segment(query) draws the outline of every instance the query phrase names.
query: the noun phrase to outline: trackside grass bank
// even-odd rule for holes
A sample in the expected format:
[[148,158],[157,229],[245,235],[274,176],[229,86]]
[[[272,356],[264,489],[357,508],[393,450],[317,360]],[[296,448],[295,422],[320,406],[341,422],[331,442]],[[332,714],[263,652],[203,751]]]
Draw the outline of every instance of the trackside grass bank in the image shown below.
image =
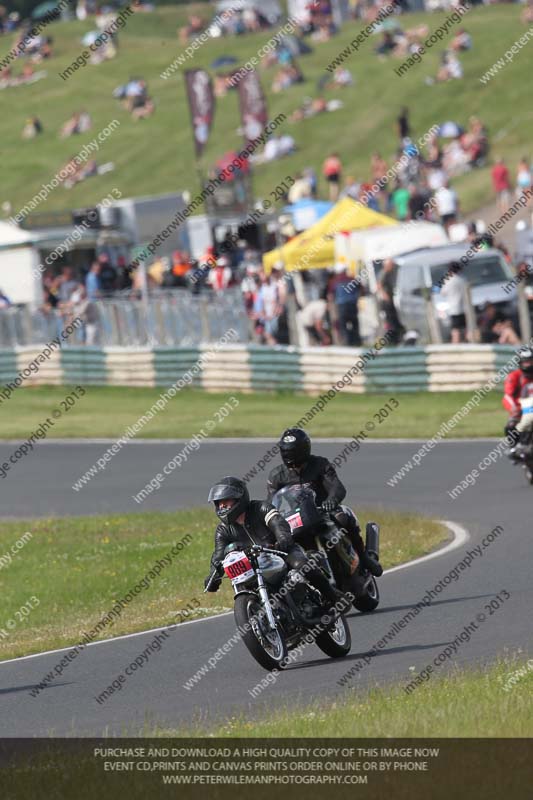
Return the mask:
[[[287,707],[269,714],[268,719],[236,717],[207,729],[205,725],[185,730],[157,729],[150,734],[159,736],[272,737],[373,737],[407,738],[412,737],[530,737],[533,718],[533,671],[522,661],[502,661],[488,669],[453,671],[444,677],[434,678],[408,696],[402,687],[376,687],[367,692],[356,689],[348,690],[333,701],[297,707]],[[511,682],[519,673],[520,681],[514,680],[510,689]],[[410,680],[410,673],[405,676],[405,684]]]
[[[365,438],[429,438],[471,399],[473,392],[427,393],[398,393],[395,398],[399,405],[387,416],[378,413],[391,398],[391,394],[354,395],[340,392],[306,427],[310,435],[350,438],[365,428],[365,422],[375,423],[373,431],[365,433]],[[57,420],[47,433],[48,438],[80,437],[93,438],[119,438],[150,409],[164,389],[158,388],[88,387],[83,399]],[[212,435],[218,437],[247,437],[256,436],[278,438],[284,428],[293,425],[313,407],[318,397],[285,393],[267,394],[232,394],[239,400],[238,409],[217,424]],[[215,412],[228,401],[228,394],[214,394],[193,390],[184,390],[168,402],[167,406],[141,429],[136,438],[189,438],[200,431],[206,422],[216,418]],[[26,439],[75,387],[50,387],[20,388],[0,415],[0,439]],[[502,436],[506,415],[501,405],[501,393],[493,392],[482,399],[478,407],[456,425],[452,437]]]
[[[45,33],[53,37],[53,55],[35,69],[49,74],[34,84],[7,89],[10,113],[3,118],[2,143],[9,155],[2,164],[2,199],[10,202],[15,215],[62,169],[69,155],[77,153],[115,119],[121,124],[102,142],[94,156],[99,164],[113,162],[115,170],[89,179],[67,191],[60,186],[36,209],[40,211],[91,206],[117,188],[126,197],[190,190],[194,197],[200,187],[191,166],[194,156],[182,70],[207,66],[221,56],[234,56],[237,68],[253,57],[279,29],[239,37],[220,37],[194,50],[192,58],[168,76],[168,69],[185,50],[175,33],[194,11],[209,20],[215,13],[209,4],[182,5],[131,16],[119,33],[119,51],[116,59],[76,70],[67,81],[59,77],[83,52],[82,38],[95,26],[93,20],[53,23]],[[331,87],[323,89],[325,99],[342,101],[341,109],[292,124],[288,121],[305,96],[317,97],[317,82],[331,76],[327,69],[366,26],[360,18],[344,24],[339,35],[322,44],[311,43],[314,52],[299,59],[304,81],[274,95],[271,88],[277,66],[260,72],[271,118],[282,112],[288,117],[278,132],[292,135],[297,145],[295,154],[254,168],[254,187],[258,197],[266,198],[277,183],[311,165],[318,170],[333,141],[344,165],[344,174],[368,179],[371,152],[381,151],[391,165],[397,144],[394,121],[402,104],[410,108],[414,139],[451,117],[466,126],[470,114],[479,116],[488,127],[493,153],[506,157],[511,166],[530,151],[529,59],[527,48],[485,85],[479,80],[528,29],[521,21],[519,4],[480,6],[469,11],[464,23],[474,42],[473,49],[461,55],[465,78],[426,86],[426,78],[436,76],[444,47],[449,46],[451,32],[400,78],[394,72],[404,59],[390,58],[380,61],[374,52],[378,36],[370,37],[342,63],[353,74],[354,84],[342,89]],[[213,130],[205,151],[204,164],[211,165],[227,150],[241,147],[237,93],[233,91],[217,101]],[[113,90],[130,76],[141,74],[147,81],[156,109],[152,117],[138,122],[113,98]],[[460,193],[462,210],[469,211],[486,204],[490,185],[489,166],[466,173],[454,182]],[[68,149],[58,135],[59,126],[80,107],[80,96],[93,117],[93,127]],[[405,30],[425,23],[432,32],[445,22],[449,11],[403,16],[400,23]],[[20,135],[29,114],[40,117],[44,130],[37,140],[21,141]],[[15,35],[6,35],[0,41],[0,62],[15,44]],[[13,72],[18,75],[22,65],[16,64]],[[321,182],[321,194],[325,197],[326,185]]]
[[[232,609],[231,588],[226,580],[217,594],[203,594],[203,579],[208,573],[217,518],[208,507],[169,513],[149,513],[100,517],[83,517],[10,522],[3,524],[0,533],[0,555],[10,554],[0,561],[0,660],[56,648],[79,645],[81,651],[89,642],[161,626],[171,625]],[[382,525],[382,561],[386,568],[411,560],[434,549],[446,540],[448,533],[440,524],[417,515],[387,512],[377,508],[357,508],[362,520],[375,519]]]

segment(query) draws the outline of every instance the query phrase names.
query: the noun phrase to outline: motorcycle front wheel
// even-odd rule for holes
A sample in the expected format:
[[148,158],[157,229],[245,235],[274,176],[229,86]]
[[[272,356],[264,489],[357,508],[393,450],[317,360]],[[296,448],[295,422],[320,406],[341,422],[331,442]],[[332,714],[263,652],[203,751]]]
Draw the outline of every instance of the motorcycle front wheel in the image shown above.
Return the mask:
[[269,628],[266,614],[260,602],[255,595],[240,595],[235,598],[234,615],[243,642],[254,659],[267,670],[282,669],[288,653],[284,638],[278,627],[273,631]]
[[526,462],[525,466],[524,464],[524,468],[526,475],[527,479],[530,485],[533,485],[533,463],[531,462]]

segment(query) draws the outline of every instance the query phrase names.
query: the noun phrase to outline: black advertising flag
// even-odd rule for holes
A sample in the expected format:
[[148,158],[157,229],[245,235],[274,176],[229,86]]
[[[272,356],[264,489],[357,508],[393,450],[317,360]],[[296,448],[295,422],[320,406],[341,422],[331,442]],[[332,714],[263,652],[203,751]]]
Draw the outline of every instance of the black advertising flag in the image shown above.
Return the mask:
[[205,69],[194,69],[185,71],[185,77],[195,145],[196,158],[200,157],[208,140],[213,120],[215,108],[215,98],[211,78]]
[[268,120],[267,106],[260,82],[258,74],[255,70],[251,70],[238,82],[241,119],[246,146],[258,138],[263,132]]

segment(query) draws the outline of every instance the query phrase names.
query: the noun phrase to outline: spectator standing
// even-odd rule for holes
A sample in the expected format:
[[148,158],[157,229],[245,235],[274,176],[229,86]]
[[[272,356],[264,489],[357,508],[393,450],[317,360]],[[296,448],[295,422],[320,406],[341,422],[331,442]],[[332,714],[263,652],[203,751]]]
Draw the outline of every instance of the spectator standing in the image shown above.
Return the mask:
[[447,180],[444,185],[439,188],[435,193],[435,197],[436,209],[443,225],[446,229],[456,221],[458,210],[458,200],[456,192],[450,188],[450,184]]
[[106,253],[101,253],[98,258],[101,269],[100,270],[100,281],[101,291],[104,293],[111,293],[117,288],[117,271],[111,263],[109,257]]
[[408,190],[409,194],[408,206],[409,214],[409,218],[415,220],[425,217],[426,200],[424,195],[420,192],[415,184],[409,184]]
[[288,200],[291,205],[303,199],[312,197],[312,190],[308,179],[300,172],[296,177],[295,181],[288,191]]
[[119,255],[117,261],[118,275],[119,275],[117,288],[121,291],[130,290],[133,284],[132,277],[133,268],[127,262],[125,256]]
[[498,206],[498,210],[502,212],[506,211],[510,203],[511,193],[511,185],[509,171],[505,163],[504,159],[499,157],[491,172],[493,187],[496,195]]
[[360,191],[361,187],[354,176],[348,176],[345,181],[345,184],[340,198],[349,197],[357,201]]
[[264,333],[267,344],[274,345],[277,343],[276,337],[280,310],[277,286],[272,279],[271,275],[266,275],[263,271],[260,275],[260,288],[256,296],[256,302],[254,311],[257,318]]
[[84,324],[85,345],[92,346],[98,343],[98,326],[99,318],[97,308],[94,302],[88,297],[87,288],[81,285],[73,297],[74,305],[73,312],[75,316],[81,319]]
[[345,265],[339,264],[335,266],[336,276],[331,283],[329,293],[330,298],[335,304],[337,315],[339,337],[342,345],[349,346],[360,346],[361,342],[359,329],[358,310],[358,301],[360,293],[360,283],[349,277]]
[[379,187],[378,196],[382,196],[385,210],[387,209],[388,203],[387,180],[386,175],[388,168],[387,162],[383,158],[379,152],[372,153],[371,162],[371,168],[373,184],[377,187]]
[[409,111],[407,107],[403,107],[396,121],[397,131],[400,142],[407,138],[410,138],[411,134],[411,129],[409,121]]
[[460,274],[462,267],[459,262],[451,262],[449,269],[450,276],[443,285],[440,291],[441,296],[447,300],[451,326],[451,340],[452,344],[458,344],[464,342],[466,327],[466,317],[465,313],[467,284],[464,278]]
[[245,275],[242,280],[240,286],[243,297],[244,304],[248,315],[252,317],[257,294],[260,284],[256,268],[249,264],[246,268]]
[[332,202],[336,202],[339,196],[340,184],[342,173],[342,165],[337,153],[332,153],[324,161],[322,169],[323,174],[329,186],[329,198]]
[[302,175],[307,181],[309,185],[312,199],[317,197],[318,183],[317,176],[315,170],[311,167],[306,167],[303,171]]
[[101,268],[99,261],[94,261],[85,279],[85,285],[87,297],[89,301],[93,301],[99,299],[101,296],[100,274]]
[[408,219],[409,213],[409,206],[410,194],[408,189],[397,182],[391,197],[391,200],[394,211],[399,221],[404,221]]
[[385,322],[385,331],[390,335],[391,343],[397,344],[400,340],[405,330],[399,319],[394,300],[394,291],[396,276],[396,267],[395,262],[391,259],[386,259],[383,264],[383,268],[380,274],[377,286],[381,309]]
[[[516,193],[519,198],[527,190],[531,190],[532,184],[533,183],[531,170],[529,166],[527,158],[522,158],[519,162],[517,170],[516,187]],[[531,201],[530,195],[527,199],[528,206]]]
[[327,301],[324,299],[318,299],[310,301],[299,313],[300,321],[307,334],[310,345],[327,345],[331,344],[331,338],[325,326],[327,311]]
[[199,295],[205,287],[208,274],[209,274],[209,266],[205,263],[200,264],[196,259],[191,259],[191,268],[188,274],[188,281],[193,295]]
[[289,293],[294,294],[294,288],[290,279],[283,269],[283,262],[277,262],[272,269],[272,282],[276,288],[278,307],[277,326],[275,335],[277,344],[290,344],[290,339],[288,315],[288,297]]
[[207,282],[215,292],[224,292],[230,284],[232,279],[232,271],[230,265],[229,258],[223,255],[218,258],[215,267],[210,270],[207,280]]
[[179,250],[175,250],[172,255],[172,266],[171,270],[173,277],[173,286],[180,287],[187,287],[187,276],[191,267],[189,256],[184,252]]
[[57,295],[59,303],[65,304],[70,301],[71,296],[78,286],[78,282],[73,277],[73,271],[71,267],[65,266],[62,270],[62,274],[60,280]]

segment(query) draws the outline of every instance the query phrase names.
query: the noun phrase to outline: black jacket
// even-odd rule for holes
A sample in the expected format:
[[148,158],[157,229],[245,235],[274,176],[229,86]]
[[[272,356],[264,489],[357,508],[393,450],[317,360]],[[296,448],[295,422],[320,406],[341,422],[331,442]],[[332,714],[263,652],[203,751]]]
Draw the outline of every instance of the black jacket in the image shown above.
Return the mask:
[[309,459],[300,472],[289,468],[282,464],[272,470],[268,479],[268,500],[271,500],[276,491],[288,485],[307,485],[315,491],[317,505],[321,505],[326,499],[332,500],[339,505],[346,496],[346,490],[336,473],[334,466],[324,457],[311,455]]
[[253,543],[278,549],[287,553],[294,544],[290,526],[274,507],[270,503],[252,500],[245,515],[244,526],[237,523],[229,525],[222,522],[217,526],[215,533],[215,548],[211,560],[211,568],[215,570],[224,558],[224,551],[227,545],[234,542],[245,547],[250,547]]

